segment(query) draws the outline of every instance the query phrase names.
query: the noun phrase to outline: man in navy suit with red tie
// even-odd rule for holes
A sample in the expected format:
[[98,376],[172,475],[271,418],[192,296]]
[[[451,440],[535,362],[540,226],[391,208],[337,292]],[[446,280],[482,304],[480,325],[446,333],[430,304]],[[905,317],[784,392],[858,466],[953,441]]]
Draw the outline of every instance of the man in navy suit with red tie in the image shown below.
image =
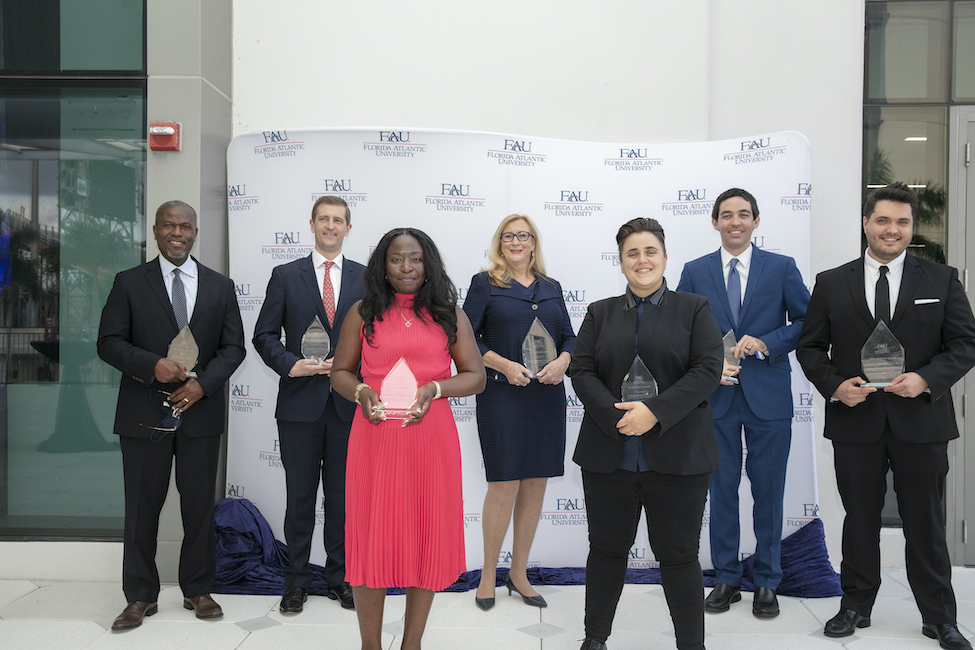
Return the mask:
[[[721,249],[686,264],[677,290],[706,295],[722,333],[733,330],[738,342],[734,351],[741,366],[734,380],[725,377],[710,397],[722,466],[713,472],[710,481],[710,540],[712,563],[716,573],[716,585],[705,601],[705,612],[714,613],[727,612],[731,604],[740,600],[742,569],[739,552],[740,531],[738,493],[741,478],[742,430],[747,448],[746,470],[751,484],[755,538],[753,615],[769,619],[779,614],[776,590],[783,576],[780,559],[784,493],[793,411],[789,354],[796,346],[810,295],[792,258],[757,249],[751,242],[753,230],[761,223],[756,199],[747,191],[733,187],[717,196],[712,213],[712,226],[721,234]],[[734,370],[726,365],[726,375]]]
[[[951,584],[951,565],[946,543],[943,502],[948,468],[947,441],[959,437],[950,388],[975,365],[975,319],[956,269],[907,254],[919,201],[915,192],[901,182],[872,191],[865,204],[862,223],[868,246],[863,257],[818,275],[796,355],[807,377],[826,399],[824,435],[833,442],[836,481],[846,512],[843,529],[841,573],[842,598],[839,613],[827,622],[824,632],[828,637],[844,637],[871,625],[870,615],[881,581],[879,538],[887,472],[891,470],[906,542],[907,577],[922,617],[922,634],[938,640],[945,650],[971,650],[971,645],[957,629],[956,601]],[[867,376],[861,364],[861,349],[882,320],[904,349],[903,371],[882,388],[862,385],[887,379]]]
[[[345,474],[348,439],[356,405],[330,390],[331,356],[323,362],[303,358],[300,351],[302,336],[317,316],[328,333],[333,351],[345,316],[351,306],[362,297],[361,277],[365,267],[344,257],[341,245],[351,229],[350,210],[343,198],[325,195],[314,203],[310,223],[316,246],[310,255],[273,269],[252,342],[266,364],[280,376],[276,413],[281,457],[286,476],[287,506],[284,529],[290,562],[285,572],[286,589],[279,608],[285,614],[301,613],[313,577],[309,562],[315,522],[315,501],[320,480],[323,485],[325,500],[324,544],[327,556],[325,571],[329,598],[338,600],[345,609],[354,609],[352,591],[345,579]],[[286,342],[280,341],[283,328]]]

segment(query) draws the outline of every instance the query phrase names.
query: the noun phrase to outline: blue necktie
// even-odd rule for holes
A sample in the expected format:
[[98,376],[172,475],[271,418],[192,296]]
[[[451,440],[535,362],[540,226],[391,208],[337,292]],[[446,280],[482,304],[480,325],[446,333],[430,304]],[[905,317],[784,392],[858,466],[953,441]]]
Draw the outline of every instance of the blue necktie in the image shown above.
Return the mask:
[[741,283],[739,274],[736,267],[739,261],[737,258],[733,258],[730,263],[730,269],[727,282],[727,291],[731,313],[735,326],[738,325],[741,306]]

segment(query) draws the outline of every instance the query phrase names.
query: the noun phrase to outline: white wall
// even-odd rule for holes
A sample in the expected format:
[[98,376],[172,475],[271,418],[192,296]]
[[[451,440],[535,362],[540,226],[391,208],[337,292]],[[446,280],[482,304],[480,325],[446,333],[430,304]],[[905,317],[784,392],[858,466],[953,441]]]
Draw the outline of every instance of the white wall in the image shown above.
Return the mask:
[[[815,274],[859,255],[859,228],[864,0],[820,0],[812,4],[774,0],[614,0],[471,0],[467,2],[368,0],[359,1],[309,0],[269,4],[260,0],[234,0],[234,135],[254,130],[325,126],[396,126],[483,130],[581,140],[674,142],[719,139],[784,130],[805,132],[813,146],[812,268]],[[836,491],[830,446],[820,436],[817,448],[820,502],[831,558],[839,562],[842,510]],[[822,400],[817,397],[818,432],[822,430]]]

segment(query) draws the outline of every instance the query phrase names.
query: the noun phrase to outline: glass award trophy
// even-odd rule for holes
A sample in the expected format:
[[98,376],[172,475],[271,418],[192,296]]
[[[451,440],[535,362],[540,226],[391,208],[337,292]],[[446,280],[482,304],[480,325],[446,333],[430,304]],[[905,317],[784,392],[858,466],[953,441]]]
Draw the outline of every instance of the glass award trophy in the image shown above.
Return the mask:
[[729,381],[734,384],[739,384],[738,378],[729,374],[733,372],[740,366],[740,359],[736,358],[731,351],[738,343],[733,331],[729,329],[722,339],[724,359],[724,366],[722,374],[722,379]]
[[621,402],[627,402],[640,401],[657,396],[658,392],[657,382],[638,354],[634,360],[628,372],[624,377],[621,388]]
[[330,352],[330,338],[317,314],[306,330],[301,340],[300,349],[303,358],[312,360],[319,364],[323,363]]
[[395,364],[383,380],[380,389],[380,398],[387,419],[406,419],[409,415],[410,410],[416,402],[416,394],[418,386],[416,379],[404,358],[401,357]]
[[199,350],[197,342],[192,334],[188,325],[185,325],[171,342],[168,349],[167,358],[180,364],[188,370],[188,377],[193,378],[197,378],[197,373],[192,372],[198,362]]
[[861,363],[864,375],[868,379],[868,383],[860,384],[864,387],[884,388],[896,377],[904,373],[905,359],[905,353],[903,347],[883,320],[879,320],[874,330],[861,349]]
[[530,371],[533,377],[558,356],[554,340],[539,319],[536,317],[523,341],[522,350],[522,358],[524,366]]

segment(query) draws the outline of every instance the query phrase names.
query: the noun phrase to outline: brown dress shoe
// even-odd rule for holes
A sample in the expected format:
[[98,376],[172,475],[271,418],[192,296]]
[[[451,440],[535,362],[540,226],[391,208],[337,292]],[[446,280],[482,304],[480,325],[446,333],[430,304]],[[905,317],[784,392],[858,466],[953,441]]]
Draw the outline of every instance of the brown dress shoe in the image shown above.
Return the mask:
[[184,597],[183,602],[184,609],[193,609],[197,618],[204,619],[220,618],[223,614],[221,607],[213,600],[209,594],[206,594],[193,597]]
[[112,625],[112,630],[125,630],[134,628],[141,625],[144,617],[153,615],[159,610],[156,602],[151,603],[139,601],[129,603],[120,615],[116,617]]

